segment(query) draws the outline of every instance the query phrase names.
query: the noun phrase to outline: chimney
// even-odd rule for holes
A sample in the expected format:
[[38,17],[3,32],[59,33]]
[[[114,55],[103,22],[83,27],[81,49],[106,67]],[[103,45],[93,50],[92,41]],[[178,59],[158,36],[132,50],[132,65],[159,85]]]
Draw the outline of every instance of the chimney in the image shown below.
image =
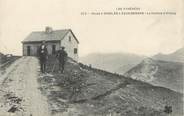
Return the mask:
[[52,27],[46,26],[45,31],[47,33],[52,33],[53,30]]

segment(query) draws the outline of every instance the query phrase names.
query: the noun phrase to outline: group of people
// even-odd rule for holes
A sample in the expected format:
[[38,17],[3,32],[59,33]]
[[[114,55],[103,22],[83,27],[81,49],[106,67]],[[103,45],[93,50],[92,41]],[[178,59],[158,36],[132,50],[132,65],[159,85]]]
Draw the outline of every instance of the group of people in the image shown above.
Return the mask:
[[[46,66],[48,58],[48,53],[46,43],[47,42],[43,41],[38,50],[38,55],[40,62],[40,69],[42,73],[46,73]],[[59,72],[63,73],[64,71],[65,62],[66,62],[68,54],[67,53],[65,50],[65,47],[60,47],[60,48],[56,53],[56,58],[58,59],[59,63]]]

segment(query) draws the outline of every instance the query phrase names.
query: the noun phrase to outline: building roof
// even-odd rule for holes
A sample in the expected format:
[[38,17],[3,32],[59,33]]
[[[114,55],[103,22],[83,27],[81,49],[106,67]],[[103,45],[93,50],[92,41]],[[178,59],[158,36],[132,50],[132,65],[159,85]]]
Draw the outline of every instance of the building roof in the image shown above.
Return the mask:
[[64,39],[64,38],[68,32],[71,32],[76,40],[78,44],[79,42],[73,33],[71,29],[64,29],[62,30],[53,30],[52,32],[48,33],[44,31],[40,31],[32,32],[32,33],[28,35],[28,37],[23,40],[22,43],[36,42],[47,41],[59,41],[63,39]]

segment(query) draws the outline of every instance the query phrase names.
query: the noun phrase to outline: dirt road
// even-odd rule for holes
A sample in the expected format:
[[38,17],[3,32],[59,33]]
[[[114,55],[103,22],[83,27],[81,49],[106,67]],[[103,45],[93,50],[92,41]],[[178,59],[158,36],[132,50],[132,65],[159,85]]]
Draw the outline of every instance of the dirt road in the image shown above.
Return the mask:
[[39,67],[38,60],[34,57],[22,57],[16,61],[7,69],[5,74],[1,75],[0,80],[0,100],[0,116],[50,116],[50,114],[48,108],[47,99],[43,96],[42,95],[39,89],[39,85],[37,81],[39,74],[38,69],[39,71]]

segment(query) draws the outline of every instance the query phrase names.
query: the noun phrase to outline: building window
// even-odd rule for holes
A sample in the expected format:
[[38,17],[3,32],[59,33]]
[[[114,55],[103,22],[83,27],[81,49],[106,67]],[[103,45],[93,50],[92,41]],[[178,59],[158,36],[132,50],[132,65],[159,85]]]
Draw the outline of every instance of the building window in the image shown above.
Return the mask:
[[74,54],[77,54],[78,53],[78,49],[76,48],[74,48]]
[[69,36],[69,42],[71,42],[71,36]]

